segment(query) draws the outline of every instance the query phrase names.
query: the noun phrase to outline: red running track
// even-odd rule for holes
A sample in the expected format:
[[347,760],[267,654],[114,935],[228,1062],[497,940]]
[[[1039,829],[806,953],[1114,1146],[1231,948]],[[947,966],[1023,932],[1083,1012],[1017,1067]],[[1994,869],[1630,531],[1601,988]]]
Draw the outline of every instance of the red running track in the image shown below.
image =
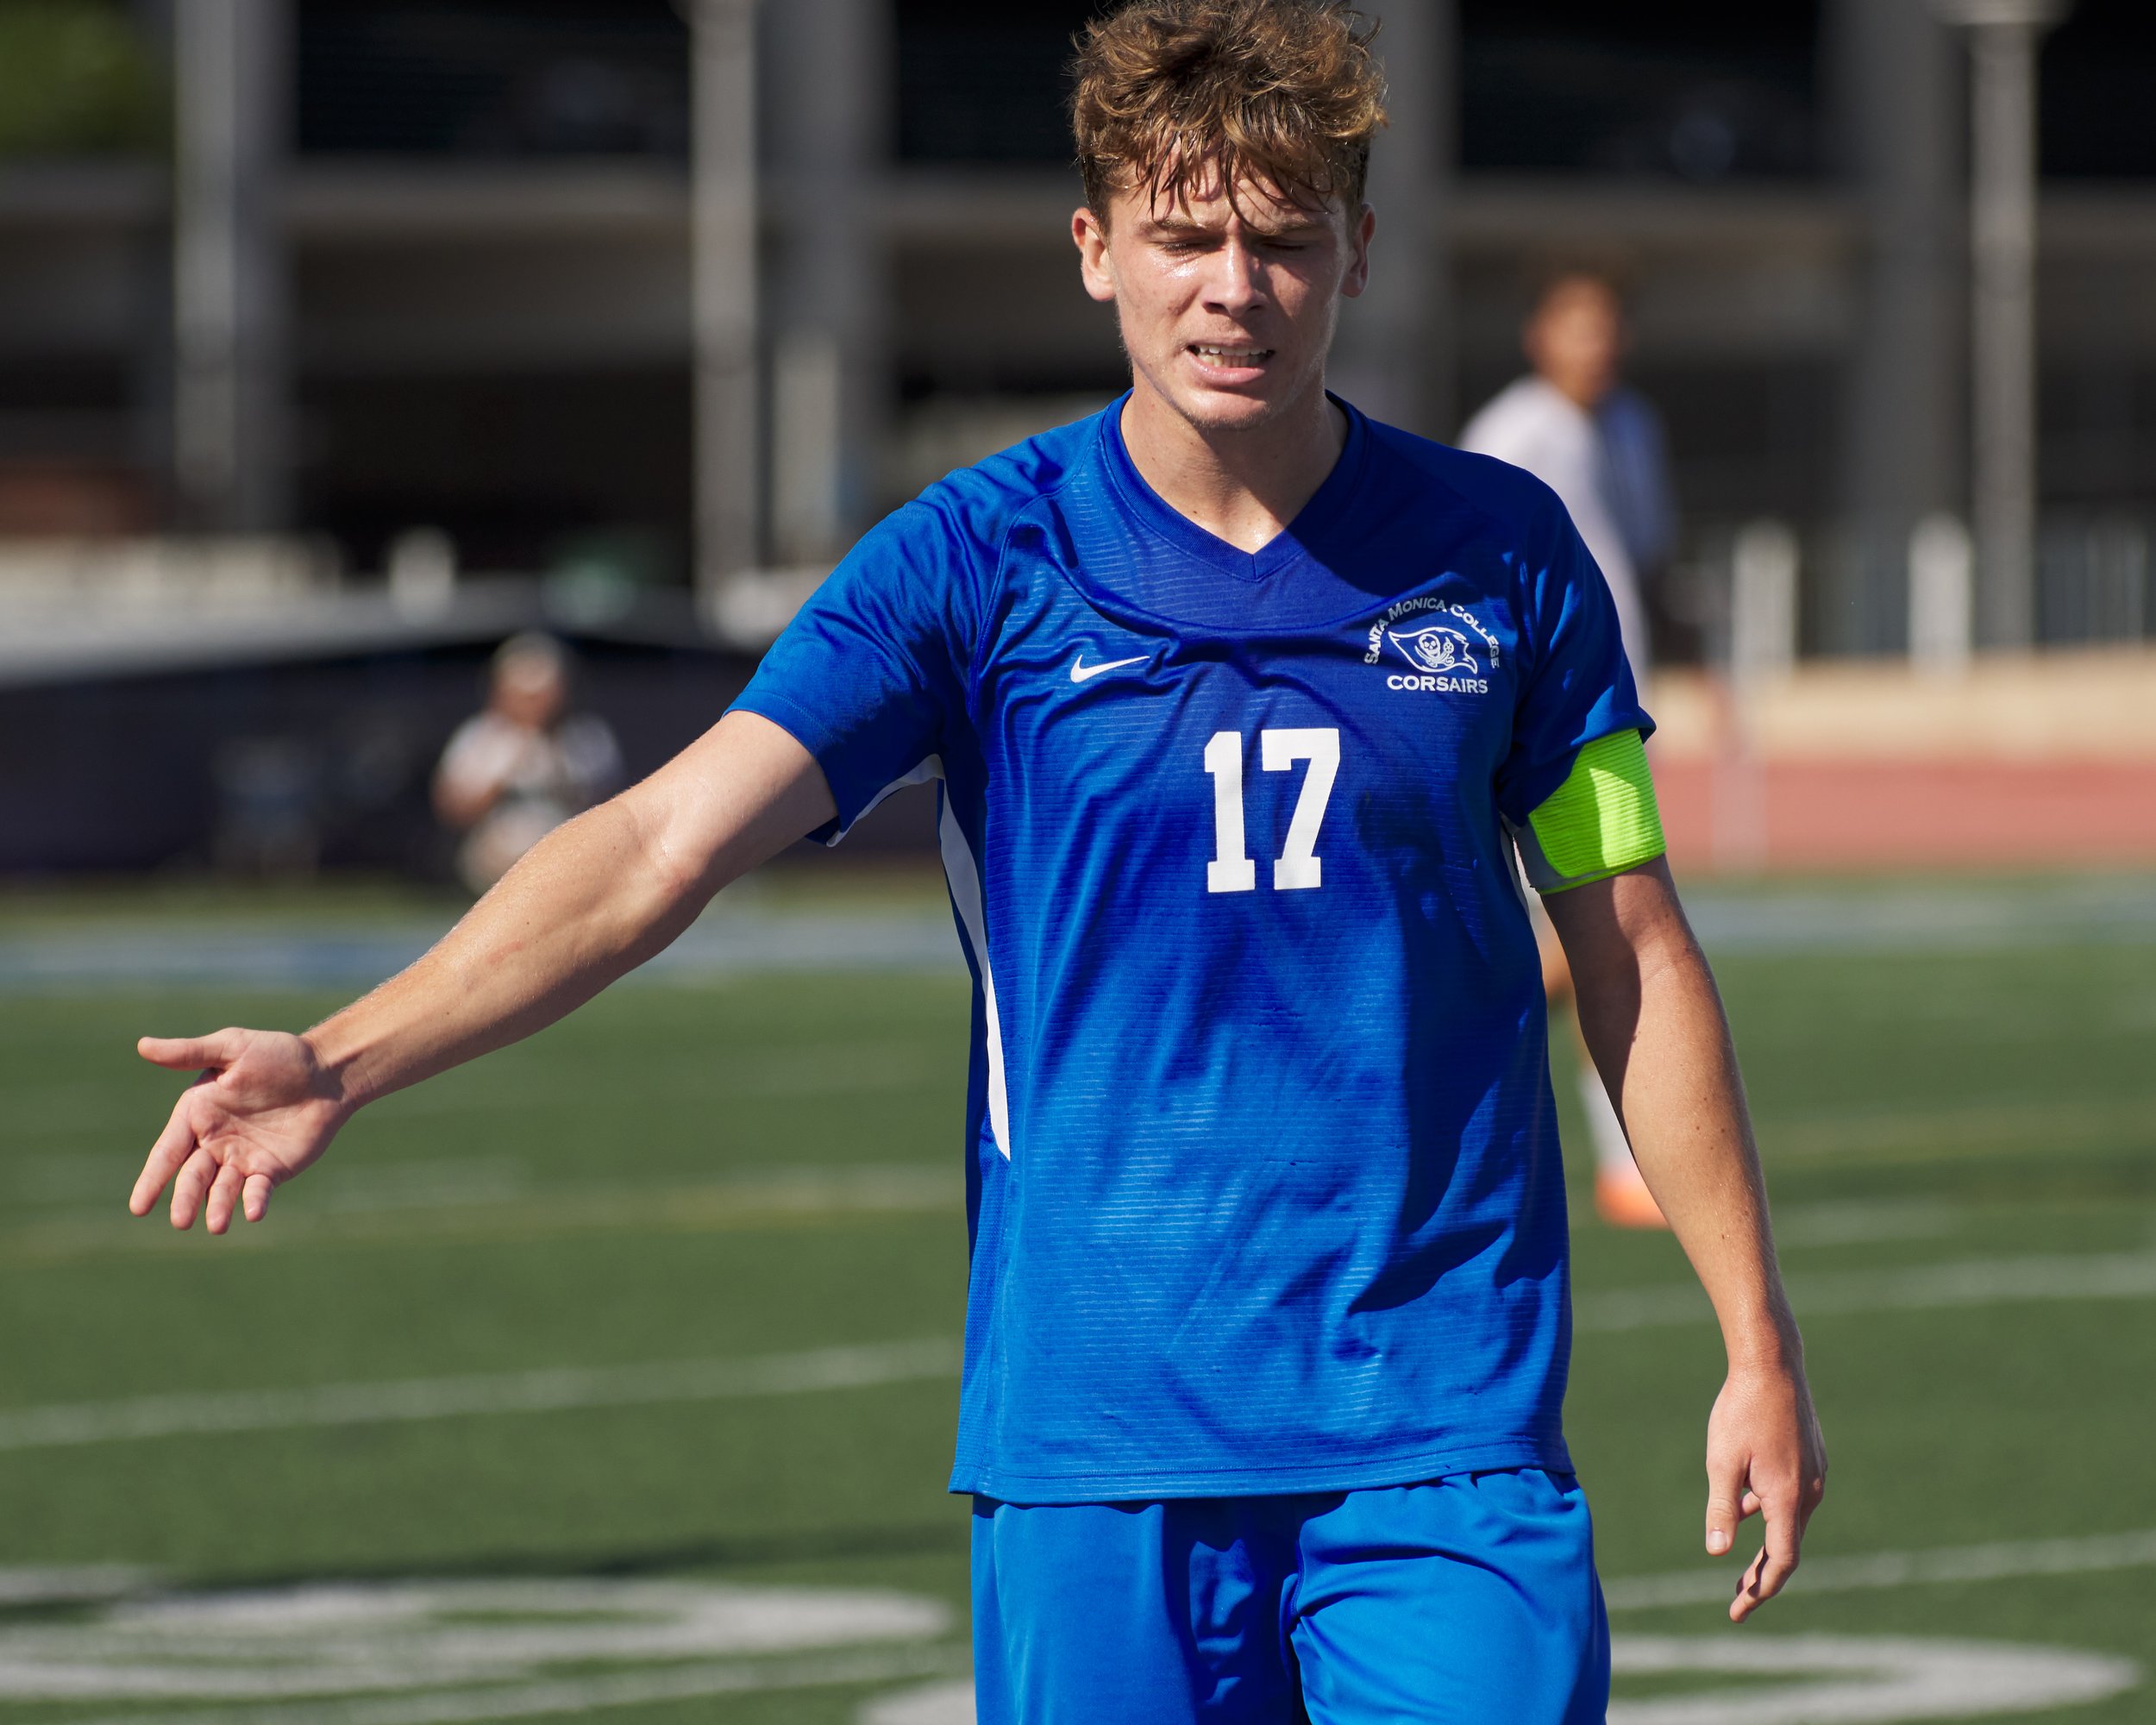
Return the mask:
[[1739,869],[1840,869],[2156,865],[2156,762],[2009,762],[1773,761],[1744,769],[1691,757],[1656,760],[1655,778],[1674,864],[1700,873]]

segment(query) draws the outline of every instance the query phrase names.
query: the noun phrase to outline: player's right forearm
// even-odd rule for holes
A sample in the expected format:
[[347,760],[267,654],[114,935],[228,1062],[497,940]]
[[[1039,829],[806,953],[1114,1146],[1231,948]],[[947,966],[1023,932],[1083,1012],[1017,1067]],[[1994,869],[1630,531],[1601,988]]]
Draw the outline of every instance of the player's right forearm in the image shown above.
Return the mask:
[[305,1034],[315,1055],[351,1108],[531,1034],[568,1013],[674,940],[710,895],[655,867],[632,805],[619,800],[592,810],[548,835],[418,962]]
[[529,854],[423,959],[308,1033],[306,1039],[348,1109],[524,1037],[557,1019],[672,943],[719,889],[836,814],[832,796],[813,757],[784,730],[750,712],[733,712],[654,775],[552,833]]

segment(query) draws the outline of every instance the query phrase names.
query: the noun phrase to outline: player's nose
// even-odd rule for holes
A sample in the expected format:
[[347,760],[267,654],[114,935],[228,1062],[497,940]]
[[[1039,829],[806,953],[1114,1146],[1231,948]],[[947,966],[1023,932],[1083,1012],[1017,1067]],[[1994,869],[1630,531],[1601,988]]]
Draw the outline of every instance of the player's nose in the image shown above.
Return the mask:
[[1263,265],[1256,249],[1238,237],[1232,236],[1212,254],[1212,267],[1206,284],[1206,307],[1232,315],[1265,304],[1266,297]]

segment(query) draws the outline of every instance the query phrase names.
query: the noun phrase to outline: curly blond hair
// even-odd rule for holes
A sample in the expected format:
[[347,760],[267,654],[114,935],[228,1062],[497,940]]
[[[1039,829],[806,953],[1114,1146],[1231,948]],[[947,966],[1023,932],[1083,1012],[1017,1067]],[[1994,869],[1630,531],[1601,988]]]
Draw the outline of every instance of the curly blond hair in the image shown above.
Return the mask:
[[1351,214],[1362,205],[1373,135],[1386,123],[1383,77],[1370,46],[1377,27],[1338,0],[1134,0],[1081,32],[1073,64],[1073,124],[1087,206],[1103,221],[1114,194],[1135,185],[1170,205],[1208,186],[1233,197],[1243,185],[1253,185],[1277,202],[1320,205],[1338,196]]

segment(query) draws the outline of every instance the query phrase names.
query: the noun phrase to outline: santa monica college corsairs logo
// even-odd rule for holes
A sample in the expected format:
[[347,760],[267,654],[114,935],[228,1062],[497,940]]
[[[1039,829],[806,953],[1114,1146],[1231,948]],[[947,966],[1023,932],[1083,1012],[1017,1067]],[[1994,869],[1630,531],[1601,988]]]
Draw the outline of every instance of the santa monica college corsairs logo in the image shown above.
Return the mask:
[[1463,606],[1427,596],[1396,603],[1369,629],[1365,662],[1375,666],[1383,658],[1382,643],[1388,640],[1416,674],[1388,674],[1387,686],[1394,690],[1430,693],[1486,694],[1490,686],[1487,674],[1497,669],[1500,649],[1496,638]]
[[1409,637],[1390,630],[1387,635],[1395,647],[1420,671],[1449,674],[1463,671],[1470,674],[1479,673],[1480,668],[1465,637],[1456,630],[1432,624]]

